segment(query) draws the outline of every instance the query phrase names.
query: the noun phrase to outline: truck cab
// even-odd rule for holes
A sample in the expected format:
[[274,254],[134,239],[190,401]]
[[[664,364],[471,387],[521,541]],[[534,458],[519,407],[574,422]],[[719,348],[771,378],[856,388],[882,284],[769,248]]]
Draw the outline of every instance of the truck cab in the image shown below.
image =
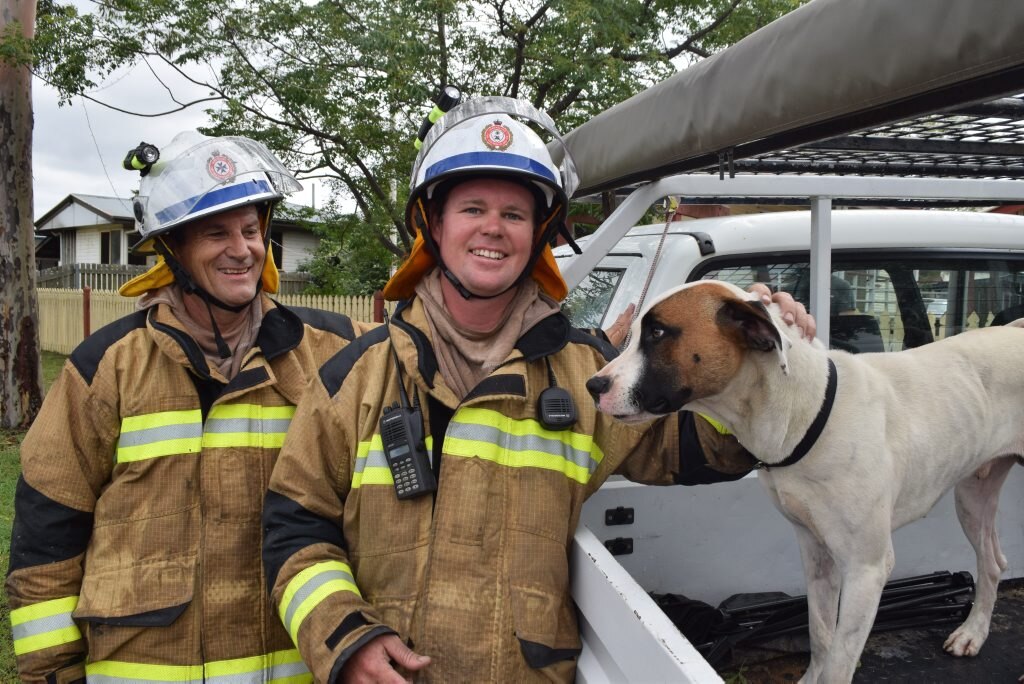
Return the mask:
[[[829,346],[855,353],[897,351],[915,347],[973,328],[1002,324],[1024,315],[1024,217],[980,212],[919,210],[834,210],[831,215],[831,266],[829,282]],[[675,286],[701,279],[724,280],[745,288],[755,282],[767,283],[773,290],[788,292],[810,309],[810,211],[788,211],[680,221],[633,227],[568,296],[565,308],[575,325],[605,329],[630,302],[642,306]],[[575,255],[567,246],[555,250],[560,266],[570,262]]]

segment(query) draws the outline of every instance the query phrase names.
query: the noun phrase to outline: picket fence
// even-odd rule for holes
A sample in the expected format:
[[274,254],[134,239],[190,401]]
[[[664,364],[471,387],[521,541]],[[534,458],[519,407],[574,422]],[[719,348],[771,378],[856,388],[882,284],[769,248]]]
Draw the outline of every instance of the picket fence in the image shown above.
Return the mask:
[[[145,272],[149,267],[133,265],[73,263],[45,269],[37,272],[37,287],[46,289],[53,288],[80,290],[87,287],[95,291],[114,291],[130,279]],[[286,294],[300,293],[310,285],[311,276],[307,273],[279,271],[280,280],[279,293]]]
[[[37,288],[39,307],[39,329],[41,349],[67,355],[85,338],[84,311],[84,294],[82,290]],[[336,296],[293,294],[273,295],[274,299],[287,306],[302,306],[345,314],[354,320],[370,322],[374,321],[374,297]],[[95,332],[105,325],[133,312],[136,307],[136,299],[123,297],[114,292],[106,291],[89,291],[89,331]],[[390,313],[394,307],[394,302],[383,302]]]

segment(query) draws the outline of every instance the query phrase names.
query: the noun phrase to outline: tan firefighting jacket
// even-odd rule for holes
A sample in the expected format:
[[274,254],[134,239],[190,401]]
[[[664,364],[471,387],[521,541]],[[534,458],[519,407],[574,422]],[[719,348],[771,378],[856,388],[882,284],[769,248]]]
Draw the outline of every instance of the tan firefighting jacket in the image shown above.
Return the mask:
[[20,449],[23,475],[18,484],[7,588],[18,668],[24,682],[71,682],[84,676],[106,682],[186,682],[231,675],[230,682],[262,682],[290,675],[308,681],[310,676],[269,604],[260,556],[260,511],[272,468],[301,391],[323,361],[354,337],[353,325],[346,316],[278,306],[264,296],[264,316],[256,342],[237,376],[227,386],[216,371],[210,372],[201,351],[164,305],[132,314],[94,333],[71,354]]
[[[334,682],[351,653],[380,634],[395,633],[433,661],[419,679],[434,681],[493,681],[572,680],[581,643],[570,588],[568,553],[584,500],[615,471],[652,484],[695,483],[740,477],[742,473],[724,476],[707,468],[701,449],[702,437],[749,460],[749,453],[688,413],[636,428],[597,413],[584,384],[615,352],[607,343],[571,327],[564,315],[551,315],[525,334],[506,361],[459,402],[439,374],[421,303],[414,299],[396,312],[389,330],[402,365],[400,380],[385,327],[366,333],[325,364],[298,406],[264,505],[264,559],[275,607],[318,682]],[[399,401],[399,381],[421,407],[427,448],[439,473],[437,494],[400,501],[382,447],[380,420],[384,410]],[[571,393],[578,417],[571,429],[547,430],[537,420],[538,395],[553,383]]]

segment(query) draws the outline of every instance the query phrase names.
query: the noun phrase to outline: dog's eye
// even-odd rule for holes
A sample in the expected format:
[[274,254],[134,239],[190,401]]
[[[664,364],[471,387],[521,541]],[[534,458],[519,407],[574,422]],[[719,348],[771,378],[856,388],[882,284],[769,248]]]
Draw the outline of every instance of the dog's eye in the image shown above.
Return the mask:
[[653,339],[661,339],[665,334],[665,329],[661,327],[657,326],[653,326],[650,331],[650,334]]

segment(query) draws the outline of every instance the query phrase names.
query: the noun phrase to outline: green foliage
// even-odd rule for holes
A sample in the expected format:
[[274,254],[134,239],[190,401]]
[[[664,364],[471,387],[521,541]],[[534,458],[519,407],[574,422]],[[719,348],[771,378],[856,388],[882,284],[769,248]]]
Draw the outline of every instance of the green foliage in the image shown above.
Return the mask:
[[44,393],[51,386],[62,369],[67,357],[63,355],[43,350],[41,353],[41,361]]
[[302,265],[299,270],[310,273],[314,279],[306,291],[313,294],[336,294],[354,296],[370,295],[382,288],[387,281],[394,256],[382,242],[376,232],[366,230],[363,222],[355,215],[322,210],[314,215],[308,208],[305,212],[308,226],[320,239],[319,246],[312,260]]
[[[241,134],[262,140],[302,177],[327,178],[339,201],[355,208],[359,228],[344,220],[317,259],[345,264],[363,254],[376,259],[375,239],[398,258],[412,246],[403,218],[409,173],[415,152],[412,141],[429,107],[429,98],[445,84],[457,84],[469,96],[500,94],[526,99],[550,114],[564,132],[675,72],[674,63],[693,61],[716,51],[799,5],[800,0],[564,0],[554,3],[531,0],[480,0],[469,4],[448,0],[345,0],[263,0],[254,4],[203,0],[106,0],[90,15],[55,0],[40,0],[35,40],[30,51],[36,73],[59,89],[66,101],[94,90],[107,77],[140,61],[163,62],[188,74],[213,74],[200,83],[220,106],[212,110],[208,134]],[[0,54],[26,59],[26,49],[5,38],[0,44]],[[131,111],[132,102],[109,103]],[[310,270],[328,272],[315,263]]]

